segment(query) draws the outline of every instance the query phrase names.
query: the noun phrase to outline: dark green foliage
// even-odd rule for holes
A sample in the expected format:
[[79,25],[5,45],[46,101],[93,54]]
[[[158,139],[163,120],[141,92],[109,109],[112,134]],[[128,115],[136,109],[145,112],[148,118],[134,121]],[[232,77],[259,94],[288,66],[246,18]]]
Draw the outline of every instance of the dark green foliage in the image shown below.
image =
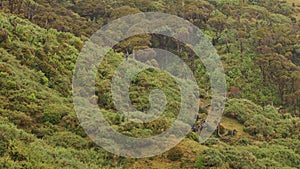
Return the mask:
[[224,156],[223,157],[222,153],[217,150],[211,149],[207,150],[204,150],[199,156],[200,159],[197,160],[197,166],[201,166],[201,162],[203,165],[204,166],[209,168],[210,167],[220,167],[222,165]]
[[245,146],[249,144],[249,140],[246,138],[242,138],[238,141],[240,145],[245,145]]
[[229,163],[230,168],[236,169],[243,168],[255,168],[256,160],[257,160],[255,156],[250,152],[246,151],[238,151],[235,149],[231,150],[226,151],[226,161],[230,162]]
[[216,138],[210,138],[212,139],[208,139],[204,144],[208,146],[210,146],[215,145],[219,143],[219,140]]
[[59,123],[60,119],[61,121],[62,115],[61,113],[63,113],[58,111],[60,110],[55,109],[56,107],[56,105],[54,105],[44,108],[43,113],[43,118],[45,122],[49,122],[53,124],[55,124]]
[[204,168],[202,158],[199,156],[197,156],[195,162],[194,166],[196,167],[194,168],[200,169]]
[[259,148],[253,147],[245,148],[251,151],[258,159],[272,159],[272,160],[280,162],[281,167],[282,166],[287,165],[293,167],[298,167],[300,162],[299,161],[300,156],[293,151],[294,150],[286,149],[286,147],[285,147],[277,145],[271,145],[265,144]]
[[183,155],[183,153],[181,149],[176,147],[174,148],[172,148],[172,149],[168,151],[167,156],[167,158],[171,160],[172,161],[177,161],[181,159]]
[[262,115],[254,115],[251,119],[246,121],[245,124],[245,131],[252,135],[262,134],[264,137],[268,137],[274,132],[272,126],[272,122],[271,120],[266,118]]
[[48,136],[45,138],[44,139],[51,145],[56,146],[60,146],[65,148],[69,148],[82,149],[87,149],[88,147],[88,141],[85,139],[73,133],[69,132],[59,132],[57,133],[53,133],[52,136]]
[[9,143],[7,139],[0,130],[0,157],[4,156],[4,155],[6,152],[8,148],[8,145]]

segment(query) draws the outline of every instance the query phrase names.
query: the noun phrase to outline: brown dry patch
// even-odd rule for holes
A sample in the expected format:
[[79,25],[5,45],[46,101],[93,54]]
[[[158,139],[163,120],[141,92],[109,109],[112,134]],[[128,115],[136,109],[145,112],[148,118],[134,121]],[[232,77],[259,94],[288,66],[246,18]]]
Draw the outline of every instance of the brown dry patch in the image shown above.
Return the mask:
[[208,149],[208,147],[200,144],[192,140],[188,139],[183,139],[176,147],[182,150],[183,154],[183,156],[181,160],[177,161],[172,161],[167,158],[167,152],[161,155],[151,158],[139,159],[135,161],[135,162],[128,166],[128,168],[141,169],[147,168],[152,169],[178,169],[182,168],[182,163],[184,163],[184,168],[194,168],[194,163],[197,155],[202,151],[206,149]]

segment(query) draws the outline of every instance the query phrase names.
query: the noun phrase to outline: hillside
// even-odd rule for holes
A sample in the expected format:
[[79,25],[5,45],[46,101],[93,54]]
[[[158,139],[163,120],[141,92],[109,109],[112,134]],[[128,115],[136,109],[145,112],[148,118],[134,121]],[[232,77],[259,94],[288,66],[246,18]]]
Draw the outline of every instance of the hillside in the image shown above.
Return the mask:
[[287,2],[291,4],[294,10],[294,12],[293,16],[299,21],[300,17],[300,3],[296,0],[288,0]]
[[[80,0],[64,1],[26,0],[22,1],[4,0],[0,2],[0,22],[2,28],[0,32],[0,168],[221,168],[262,168],[291,168],[298,169],[300,165],[300,23],[300,3],[296,0],[281,1],[277,0],[255,1],[225,0],[207,1],[185,0],[164,0],[150,1],[146,0],[114,1],[91,0],[85,1]],[[137,159],[121,157],[108,152],[94,143],[81,127],[73,105],[72,78],[76,61],[86,41],[98,28],[115,19],[131,14],[150,11],[174,14],[187,20],[200,28],[211,41],[220,56],[225,71],[227,84],[227,99],[223,116],[217,131],[205,142],[200,144],[196,133],[191,131],[177,146],[162,154],[153,157]],[[125,59],[128,52],[132,54],[135,50],[162,47],[179,56],[191,68],[199,88],[199,118],[204,119],[212,110],[207,106],[211,100],[209,77],[201,60],[196,58],[187,45],[177,43],[176,40],[158,35],[145,34],[132,37],[118,44],[105,58],[97,70],[95,94],[89,101],[97,104],[112,127],[125,135],[139,138],[150,137],[166,131],[173,123],[180,108],[180,92],[174,77],[157,68],[157,60],[162,59],[144,55],[139,58],[129,60],[140,66],[151,65],[152,67],[141,72],[134,78],[129,89],[129,97],[135,108],[140,111],[148,110],[151,105],[148,97],[153,89],[161,89],[166,95],[167,103],[162,117],[148,123],[134,123],[118,112],[112,98],[111,92],[112,78],[117,67]],[[79,76],[86,70],[79,70],[75,76]],[[81,88],[82,93],[90,91]],[[182,69],[177,64],[173,68]]]

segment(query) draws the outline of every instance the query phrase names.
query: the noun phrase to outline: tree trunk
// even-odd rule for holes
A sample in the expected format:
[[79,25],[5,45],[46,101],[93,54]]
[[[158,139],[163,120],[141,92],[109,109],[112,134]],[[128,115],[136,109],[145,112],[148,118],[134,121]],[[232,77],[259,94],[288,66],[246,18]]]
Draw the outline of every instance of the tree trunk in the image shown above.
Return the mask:
[[228,55],[230,52],[230,47],[227,40],[226,43],[226,50]]
[[283,92],[284,88],[282,84],[279,84],[278,88],[279,92],[279,94],[281,105],[284,101],[284,90]]
[[48,15],[45,22],[45,27],[48,31]]
[[243,47],[243,43],[244,42],[240,41],[240,54],[243,54],[243,49],[244,51]]

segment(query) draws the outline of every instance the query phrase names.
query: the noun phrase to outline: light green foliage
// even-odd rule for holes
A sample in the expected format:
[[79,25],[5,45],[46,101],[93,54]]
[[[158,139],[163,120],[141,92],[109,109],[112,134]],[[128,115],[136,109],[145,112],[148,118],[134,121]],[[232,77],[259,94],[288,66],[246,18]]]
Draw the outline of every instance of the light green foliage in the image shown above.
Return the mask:
[[213,167],[220,167],[222,165],[224,156],[220,151],[212,149],[208,149],[210,150],[205,150],[200,154],[200,158],[202,159],[198,159],[196,164],[198,165],[196,166],[201,166],[201,162],[203,165],[203,166],[208,168]]
[[[294,129],[294,128],[300,120],[298,118],[286,117],[282,115],[277,111],[275,107],[269,105],[263,108],[257,105],[252,102],[247,100],[235,99],[230,99],[227,103],[224,113],[225,116],[231,117],[237,119],[239,122],[244,124],[244,130],[248,133],[259,138],[260,136],[264,137],[259,139],[272,138],[278,138],[297,137],[296,135],[298,135]],[[293,134],[296,134],[294,137]]]
[[48,136],[44,138],[50,145],[63,147],[66,148],[84,149],[88,148],[88,141],[81,137],[73,133],[69,132],[60,132],[56,133],[53,133],[52,136]]
[[229,117],[236,118],[239,122],[243,123],[254,115],[259,114],[263,111],[262,107],[259,106],[252,102],[248,100],[235,99],[231,99],[227,101],[226,106],[224,111],[224,115]]
[[273,123],[271,120],[266,118],[262,115],[253,115],[251,119],[246,121],[245,124],[245,131],[252,135],[262,134],[264,137],[268,137],[274,132],[272,127],[272,123]]

